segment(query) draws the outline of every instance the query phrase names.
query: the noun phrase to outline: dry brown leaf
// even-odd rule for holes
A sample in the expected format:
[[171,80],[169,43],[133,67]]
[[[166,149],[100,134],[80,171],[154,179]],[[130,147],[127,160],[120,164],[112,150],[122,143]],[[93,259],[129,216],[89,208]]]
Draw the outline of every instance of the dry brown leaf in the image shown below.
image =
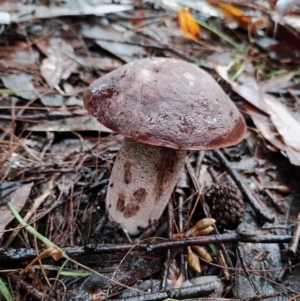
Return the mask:
[[148,53],[146,52],[144,48],[138,45],[123,44],[121,43],[108,41],[100,40],[96,40],[95,43],[97,44],[102,48],[111,53],[122,60],[127,63],[137,59],[147,57]]
[[300,156],[299,152],[298,152],[292,148],[288,147],[285,148],[286,154],[290,162],[295,165],[300,166]]
[[13,74],[1,76],[1,79],[5,87],[13,91],[19,96],[23,98],[28,100],[32,100],[38,98],[40,93],[37,92],[34,87],[33,82],[33,78],[31,75],[24,73],[21,73],[17,74]]
[[[24,185],[15,191],[5,198],[5,200],[1,202],[3,203],[11,203],[18,212],[22,209],[29,196],[33,183],[31,183]],[[1,215],[0,224],[0,238],[2,237],[4,233],[3,232],[8,223],[12,221],[14,218],[14,216],[6,205],[2,205],[1,207],[0,205],[0,217]]]
[[81,116],[79,117],[69,117],[57,118],[54,120],[50,120],[38,123],[39,124],[30,125],[27,129],[31,131],[41,131],[62,132],[85,131],[92,131],[109,132],[113,132],[98,122],[96,118],[93,118],[89,116]]
[[244,105],[244,109],[246,113],[250,116],[253,121],[255,125],[262,135],[266,139],[274,146],[278,149],[283,150],[285,150],[285,146],[280,137],[278,132],[272,123],[268,115],[259,110],[252,105],[246,102]]
[[66,16],[74,16],[93,15],[102,16],[109,13],[115,13],[129,10],[133,9],[133,6],[129,4],[119,5],[121,4],[107,4],[101,3],[105,1],[99,1],[98,5],[96,2],[90,1],[79,0],[75,1],[65,1],[63,5],[52,6],[48,6],[32,4],[22,4],[17,1],[0,1],[0,10],[9,12],[10,17],[11,21],[18,23],[28,21],[35,21],[38,19],[52,18]]
[[269,109],[270,117],[273,123],[277,130],[280,134],[286,145],[292,148],[298,152],[300,152],[300,124],[295,118],[290,111],[287,106],[281,103],[274,97],[265,93],[263,96],[266,103]]
[[195,38],[199,37],[201,30],[200,26],[198,24],[195,20],[193,16],[187,8],[183,8],[178,14],[178,19],[180,27],[183,33],[188,36],[190,35]]
[[224,16],[229,20],[234,22],[238,24],[239,27],[245,30],[249,30],[249,28],[254,27],[259,27],[265,25],[265,19],[261,18],[256,19],[249,16],[245,15],[245,13],[236,7],[226,3],[213,0],[208,0],[208,1],[212,6],[217,7],[221,10]]
[[[221,66],[214,66],[217,71],[227,82],[231,84],[232,89],[254,106],[268,114],[273,125],[276,129],[284,143],[284,150],[291,163],[296,165],[300,165],[300,123],[295,118],[287,106],[279,102],[279,100],[263,91],[263,84],[258,84],[253,76],[251,77],[248,73],[247,80],[242,85],[229,79],[227,67]],[[269,133],[265,137],[266,139],[271,138],[271,143],[274,142],[274,135],[269,136],[270,132],[265,130],[261,133]],[[255,122],[258,122],[257,118]]]
[[296,72],[290,72],[286,74],[285,75],[272,78],[270,80],[264,81],[259,83],[259,85],[262,89],[264,91],[275,89],[278,90],[284,88],[291,80],[294,77],[295,73]]
[[183,273],[180,273],[180,274],[174,285],[174,288],[179,288],[183,287],[184,279],[185,281]]
[[215,68],[219,75],[229,83],[234,91],[245,99],[250,103],[261,110],[267,114],[269,113],[269,109],[265,103],[260,91],[259,90],[257,83],[254,78],[250,78],[249,80],[244,82],[241,86],[239,83],[231,81],[229,77],[228,72],[227,66],[217,65],[215,65]]
[[74,50],[72,46],[68,43],[60,38],[51,38],[47,40],[43,39],[36,44],[40,50],[42,52],[48,57],[43,60],[41,67],[40,67],[42,75],[50,87],[57,87],[61,79],[67,79],[73,71],[74,72],[77,68],[78,64],[71,59],[68,55],[68,53],[74,54]]

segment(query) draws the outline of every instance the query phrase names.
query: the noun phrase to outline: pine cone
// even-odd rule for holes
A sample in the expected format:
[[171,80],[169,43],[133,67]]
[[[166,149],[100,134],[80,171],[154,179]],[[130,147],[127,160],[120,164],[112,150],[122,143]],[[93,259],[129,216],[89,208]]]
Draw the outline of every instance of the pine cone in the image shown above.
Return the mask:
[[228,229],[232,229],[237,227],[242,221],[244,216],[244,203],[240,194],[236,187],[233,184],[226,182],[222,183],[215,183],[210,186],[205,188],[205,193],[204,193],[207,204],[210,206],[211,212],[212,217],[217,220],[216,224]]

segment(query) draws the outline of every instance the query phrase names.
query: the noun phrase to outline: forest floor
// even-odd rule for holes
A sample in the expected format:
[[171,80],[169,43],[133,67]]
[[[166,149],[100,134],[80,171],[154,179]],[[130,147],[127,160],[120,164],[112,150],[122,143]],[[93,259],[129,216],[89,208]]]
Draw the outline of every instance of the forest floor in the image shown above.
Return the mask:
[[[132,0],[108,1],[9,0],[0,2],[0,277],[0,300],[162,300],[300,300],[300,254],[298,245],[300,233],[300,8],[296,1],[214,1],[161,0],[153,1]],[[185,169],[167,207],[160,220],[137,236],[131,237],[116,223],[109,220],[105,206],[106,193],[114,160],[124,137],[103,126],[85,110],[82,99],[86,88],[98,78],[132,61],[147,57],[165,57],[183,60],[203,68],[214,78],[239,109],[247,124],[247,134],[240,144],[222,149],[190,152],[185,162]],[[190,228],[210,220],[206,233],[192,235]]]

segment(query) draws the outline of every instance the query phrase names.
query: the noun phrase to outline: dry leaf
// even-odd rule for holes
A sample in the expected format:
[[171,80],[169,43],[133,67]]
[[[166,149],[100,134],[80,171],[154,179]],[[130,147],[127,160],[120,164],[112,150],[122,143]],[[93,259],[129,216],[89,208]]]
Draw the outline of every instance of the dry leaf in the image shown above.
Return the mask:
[[[5,198],[6,199],[0,202],[3,204],[11,203],[18,212],[22,209],[29,196],[33,183],[29,183],[16,190]],[[2,237],[4,233],[3,232],[8,223],[11,222],[14,218],[14,216],[6,205],[1,205],[0,208],[0,217],[1,215],[0,224],[0,238]]]
[[67,79],[73,71],[74,72],[77,68],[78,64],[68,56],[68,53],[74,54],[74,50],[72,46],[65,41],[60,38],[51,38],[47,40],[44,39],[36,43],[41,52],[42,52],[48,57],[44,59],[40,68],[42,75],[50,87],[56,87],[59,83],[61,79]]
[[174,288],[179,288],[183,287],[183,284],[185,279],[183,273],[180,273],[180,274],[174,285]]
[[280,137],[278,132],[272,123],[268,115],[259,110],[252,105],[248,103],[244,103],[244,109],[246,113],[250,116],[254,123],[257,128],[265,139],[266,139],[274,146],[278,149],[283,150],[285,150],[285,146]]
[[300,124],[295,118],[290,111],[287,106],[279,102],[276,98],[272,96],[267,94],[263,94],[264,99],[269,109],[270,117],[273,123],[277,130],[280,134],[286,145],[290,146],[290,147],[299,152],[300,152]]
[[295,150],[294,149],[287,146],[286,145],[285,152],[286,150],[286,154],[290,162],[291,163],[297,166],[300,166],[300,153]]
[[269,90],[277,90],[287,88],[287,85],[292,79],[295,75],[295,72],[290,72],[282,76],[278,76],[262,82],[260,82],[259,86],[261,87],[263,91],[267,92]]
[[5,75],[1,76],[1,79],[5,87],[13,91],[19,96],[20,96],[25,99],[30,100],[31,100],[35,99],[39,97],[39,93],[35,90],[33,83],[33,78],[31,75],[24,73],[18,73],[20,74],[15,74]]
[[43,131],[62,132],[85,131],[93,131],[106,132],[110,133],[112,131],[101,124],[96,120],[98,119],[88,116],[81,116],[79,117],[67,117],[57,118],[54,120],[50,120],[31,125],[27,129],[31,131]]
[[281,14],[285,14],[290,11],[292,10],[293,6],[297,6],[295,5],[299,4],[299,0],[278,0],[276,3],[275,10],[281,13]]
[[239,83],[231,81],[228,74],[228,70],[227,66],[217,65],[215,65],[215,68],[219,75],[229,83],[234,91],[238,94],[244,98],[253,105],[261,110],[267,114],[268,114],[268,108],[264,101],[258,88],[257,82],[253,78],[245,82],[241,86]]
[[237,8],[227,3],[220,2],[213,0],[208,0],[208,1],[212,6],[217,7],[221,10],[224,16],[229,20],[234,22],[238,24],[239,27],[245,30],[247,30],[252,27],[260,27],[264,25],[265,25],[265,21],[263,18],[255,19],[251,17],[244,14],[244,12]]
[[[232,89],[240,95],[246,100],[261,110],[268,114],[272,124],[280,135],[281,139],[285,144],[279,148],[284,150],[291,163],[295,165],[300,165],[300,123],[297,121],[288,107],[281,103],[274,97],[264,92],[263,89],[264,84],[258,84],[252,74],[252,78],[248,73],[247,80],[242,84],[231,81],[228,75],[227,68],[223,66],[215,66],[216,71],[229,83],[231,84]],[[274,137],[275,133],[270,134],[270,129],[266,130],[267,126],[262,133],[266,133],[268,134],[264,137],[272,143],[281,146],[278,139],[275,143]],[[259,122],[256,118],[257,125]]]
[[180,27],[183,33],[188,36],[190,35],[193,37],[199,37],[199,35],[201,31],[201,29],[197,22],[196,22],[194,18],[187,8],[183,8],[178,14],[178,19]]
[[122,60],[127,63],[137,59],[143,58],[148,56],[148,54],[144,48],[138,45],[132,45],[128,44],[101,40],[95,40],[95,43],[101,47],[102,48],[111,53]]
[[[93,15],[102,16],[109,13],[115,13],[123,11],[132,10],[133,6],[129,4],[103,4],[104,1],[98,1],[98,4],[94,1],[89,1],[79,0],[77,1],[65,1],[63,5],[44,6],[39,3],[39,5],[33,4],[26,4],[18,3],[18,1],[0,1],[0,10],[5,12],[6,10],[9,14],[10,18],[6,17],[6,23],[11,21],[19,23],[29,21],[34,22],[38,19],[44,19],[46,18],[53,19],[57,17],[68,16],[76,16]],[[31,3],[33,1],[26,1]]]

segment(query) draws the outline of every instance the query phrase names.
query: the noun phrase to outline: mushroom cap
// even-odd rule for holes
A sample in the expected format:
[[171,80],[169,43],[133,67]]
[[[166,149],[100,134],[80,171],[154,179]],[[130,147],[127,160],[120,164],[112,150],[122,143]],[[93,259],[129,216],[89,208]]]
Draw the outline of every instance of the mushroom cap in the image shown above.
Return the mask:
[[100,123],[112,130],[134,140],[152,145],[184,150],[201,150],[218,148],[236,144],[242,140],[247,129],[243,118],[234,104],[227,96],[219,85],[207,72],[196,66],[181,60],[166,58],[147,58],[131,62],[100,78],[90,85],[84,95],[84,104],[89,113],[98,119]]

